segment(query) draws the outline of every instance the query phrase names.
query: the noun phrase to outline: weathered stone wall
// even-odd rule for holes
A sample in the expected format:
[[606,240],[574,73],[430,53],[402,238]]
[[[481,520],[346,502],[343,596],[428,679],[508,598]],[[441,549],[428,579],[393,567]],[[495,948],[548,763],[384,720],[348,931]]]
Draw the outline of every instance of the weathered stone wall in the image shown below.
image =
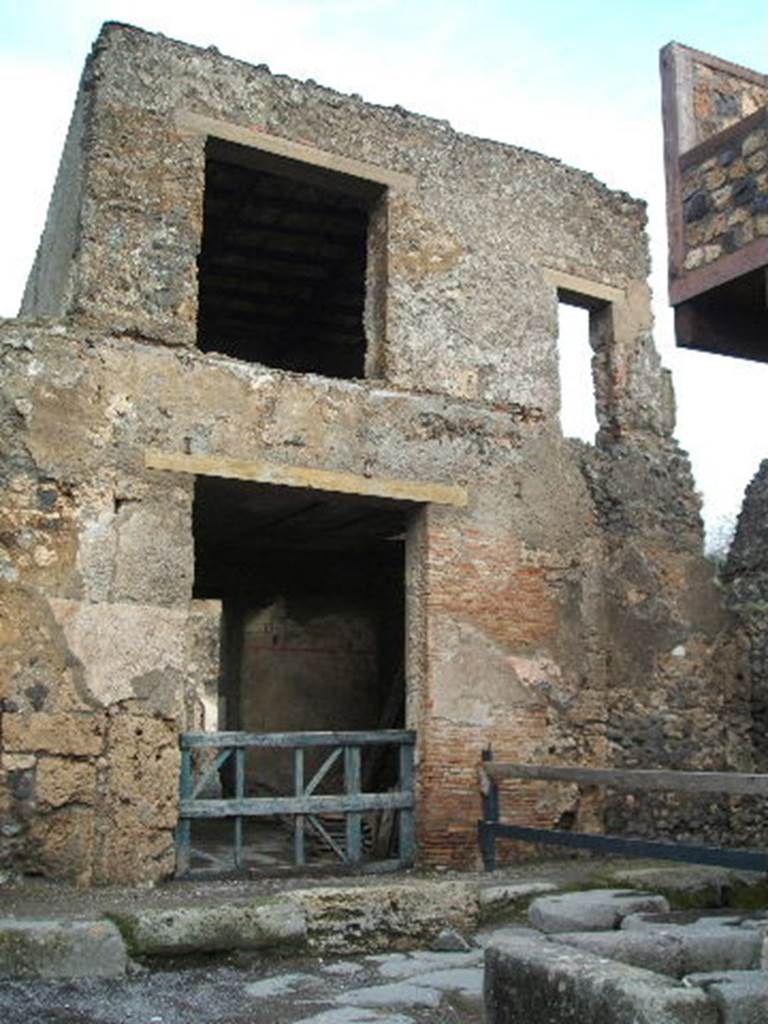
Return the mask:
[[759,238],[768,235],[768,108],[764,108],[760,113],[740,124],[739,129],[724,136],[714,153],[710,151],[686,165],[682,173],[684,233],[684,270],[693,270],[717,260],[722,255],[735,252]]
[[[418,730],[419,844],[425,863],[476,863],[477,761],[490,743],[500,759],[646,766],[746,767],[744,677],[701,550],[701,523],[686,456],[675,445],[672,390],[652,345],[643,205],[541,155],[456,134],[447,124],[387,109],[122,26],[107,26],[86,69],[87,131],[76,130],[60,173],[70,181],[74,159],[80,196],[79,239],[68,262],[49,258],[60,210],[55,202],[24,305],[29,318],[0,326],[5,474],[2,750],[5,856],[27,869],[93,881],[160,877],[172,866],[177,730],[213,727],[219,604],[193,601],[192,477],[144,468],[146,448],[464,486],[468,508],[428,505],[415,515],[407,536],[407,725]],[[197,257],[200,245],[205,136],[180,129],[179,110],[267,133],[411,176],[387,191],[386,231],[386,324],[375,378],[353,381],[280,371],[196,349]],[[557,416],[560,398],[556,348],[558,288],[597,296],[594,369],[600,430],[596,448],[562,438]],[[593,819],[598,809],[566,789],[528,787],[505,805],[511,817],[544,824]]]
[[695,135],[691,140],[692,146],[700,143],[753,114],[768,102],[768,82],[746,69],[740,69],[735,65],[727,65],[702,55],[696,55],[694,50],[692,61],[692,113]]
[[748,638],[752,686],[751,693],[751,712],[752,740],[756,761],[756,771],[768,772],[768,632],[766,625],[768,610],[768,460],[764,460],[747,489],[733,540],[722,574],[729,606],[734,610],[742,623]]

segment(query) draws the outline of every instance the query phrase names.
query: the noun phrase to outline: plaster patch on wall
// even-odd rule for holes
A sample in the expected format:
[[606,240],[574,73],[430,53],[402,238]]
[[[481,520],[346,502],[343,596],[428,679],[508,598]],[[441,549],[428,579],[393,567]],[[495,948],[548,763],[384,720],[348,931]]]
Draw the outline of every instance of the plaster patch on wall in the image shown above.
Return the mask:
[[537,695],[519,675],[515,663],[519,662],[525,667],[527,660],[510,657],[502,646],[494,642],[487,634],[468,623],[441,616],[436,618],[433,628],[433,650],[437,652],[440,662],[440,686],[435,689],[434,715],[467,725],[491,725],[495,711],[522,705],[527,706],[538,703]]
[[[186,670],[185,627],[188,615],[186,610],[134,604],[89,603],[51,597],[50,604],[53,615],[62,630],[71,654],[82,664],[84,685],[91,696],[104,706],[137,697],[134,681],[155,672],[168,673],[168,679],[176,679]],[[173,703],[179,704],[183,695],[179,691],[173,697]]]

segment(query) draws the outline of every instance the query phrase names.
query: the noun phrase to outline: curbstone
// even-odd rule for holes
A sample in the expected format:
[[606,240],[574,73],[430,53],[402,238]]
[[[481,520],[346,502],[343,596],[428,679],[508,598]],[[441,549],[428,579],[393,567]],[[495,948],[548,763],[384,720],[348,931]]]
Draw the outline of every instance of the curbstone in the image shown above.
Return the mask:
[[290,895],[306,916],[308,946],[312,953],[354,953],[409,949],[421,945],[430,945],[444,929],[449,928],[468,934],[475,931],[479,917],[477,890],[471,883],[454,881],[436,882],[428,881],[416,885],[399,883],[341,888],[322,887],[294,891]]
[[125,944],[116,926],[108,920],[34,920],[0,919],[0,977],[35,978],[78,977],[113,977],[125,975],[129,963]]
[[136,956],[168,956],[221,951],[262,949],[282,952],[301,949],[306,945],[306,920],[301,908],[290,899],[274,899],[256,903],[234,903],[211,906],[188,906],[159,910],[143,910],[135,913],[110,915],[119,927],[132,954]]
[[720,1024],[719,1012],[715,1004],[701,988],[690,988],[665,976],[621,963],[610,961],[573,947],[561,946],[544,937],[521,937],[490,946],[486,952],[485,1001],[488,1024],[530,1024],[535,1021],[550,1024],[574,1024],[583,1020],[595,1024]]

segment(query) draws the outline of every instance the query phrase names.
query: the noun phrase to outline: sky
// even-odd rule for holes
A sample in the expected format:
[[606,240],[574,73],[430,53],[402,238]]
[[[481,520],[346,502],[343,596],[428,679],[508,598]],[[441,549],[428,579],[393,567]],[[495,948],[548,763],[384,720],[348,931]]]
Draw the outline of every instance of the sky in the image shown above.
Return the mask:
[[678,406],[677,438],[691,456],[697,486],[702,494],[710,544],[718,544],[737,514],[743,489],[768,451],[768,366],[675,349],[666,297],[666,250],[658,50],[672,39],[768,73],[768,0],[744,0],[734,9],[717,0],[278,0],[217,0],[213,3],[166,0],[0,0],[0,103],[5,142],[0,165],[0,316],[14,316],[35,251],[84,60],[103,20],[124,21],[257,64],[266,62],[272,70],[362,95],[366,101],[399,106],[448,120],[458,130],[543,152],[594,174],[598,179],[648,201],[657,346],[674,377]]

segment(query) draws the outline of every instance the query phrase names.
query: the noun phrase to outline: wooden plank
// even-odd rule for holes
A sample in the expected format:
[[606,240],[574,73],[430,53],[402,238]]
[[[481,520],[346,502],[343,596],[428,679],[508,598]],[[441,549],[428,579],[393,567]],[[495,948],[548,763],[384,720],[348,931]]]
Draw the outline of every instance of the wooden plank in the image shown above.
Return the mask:
[[768,108],[764,107],[713,135],[689,149],[679,157],[679,167],[681,172],[706,161],[710,157],[717,154],[731,142],[738,141],[754,130],[764,126],[768,120]]
[[[361,748],[357,746],[347,746],[344,750],[344,785],[346,797],[355,798],[359,797],[361,790]],[[346,813],[345,821],[346,841],[346,861],[350,864],[358,864],[362,858],[362,814],[356,811]]]
[[412,189],[417,181],[413,176],[323,150],[311,145],[271,135],[255,127],[247,127],[179,109],[175,114],[175,125],[178,132],[184,135],[213,137],[342,174],[398,189]]
[[294,797],[274,797],[219,800],[181,800],[179,812],[181,818],[219,818],[239,815],[248,816],[261,816],[277,814],[320,814],[326,812],[362,812],[389,809],[413,809],[413,797],[411,793],[390,792],[353,795],[341,794]]
[[[180,817],[176,827],[176,845],[177,849],[176,868],[176,875],[181,877],[189,873],[191,861],[191,820]],[[180,803],[192,796],[194,785],[193,754],[192,750],[183,750],[181,756],[180,779]]]
[[684,232],[682,202],[682,189],[679,162],[680,151],[692,145],[691,133],[693,129],[690,61],[677,44],[670,44],[662,49],[660,56],[662,95],[662,106],[668,247],[668,278],[670,282],[682,269],[684,257]]
[[414,746],[402,743],[399,748],[399,781],[400,791],[411,795],[411,806],[400,810],[398,818],[398,854],[402,867],[413,865],[415,858],[415,818],[413,810],[414,798]]
[[677,305],[739,277],[768,265],[768,237],[761,237],[732,253],[724,254],[705,266],[686,272],[670,282],[670,304]]
[[189,796],[196,797],[202,792],[210,781],[232,754],[232,750],[223,750],[213,760],[198,779],[194,786],[193,790]]
[[515,839],[536,844],[557,845],[622,856],[670,860],[688,863],[716,865],[747,870],[768,872],[768,855],[744,850],[715,848],[669,842],[653,841],[575,832],[540,829],[501,823],[481,823],[497,838]]
[[[239,748],[234,751],[235,759],[235,799],[243,799],[245,790],[245,748]],[[241,869],[244,865],[243,838],[243,816],[236,816],[234,824],[234,863],[236,869]]]
[[739,64],[731,62],[719,57],[679,43],[670,43],[669,46],[684,54],[689,61],[704,65],[715,70],[768,88],[768,76]]
[[312,794],[334,766],[337,760],[340,758],[343,748],[339,747],[329,755],[319,768],[305,789],[306,796]]
[[351,494],[420,503],[428,503],[465,508],[469,502],[466,488],[440,483],[361,475],[349,472],[291,466],[260,460],[235,459],[222,456],[168,452],[150,448],[144,451],[144,464],[147,469],[242,480],[335,493]]
[[768,307],[760,311],[753,308],[728,305],[725,301],[716,304],[707,302],[705,297],[684,302],[674,308],[675,337],[677,346],[763,362],[768,361]]
[[[297,867],[306,863],[304,842],[305,836],[305,823],[303,815],[296,815],[294,822],[294,832],[293,841],[294,863]],[[294,795],[298,798],[304,797],[304,748],[293,749]]]
[[562,767],[494,762],[484,762],[480,769],[496,782],[506,779],[521,779],[545,781],[557,781],[589,786],[602,785],[615,789],[628,790],[640,790],[739,795],[768,796],[768,774],[751,774],[723,772],[699,772],[664,770],[593,769],[567,766]]
[[380,730],[378,731],[344,731],[334,732],[328,731],[284,733],[252,733],[236,731],[224,732],[191,732],[180,734],[179,742],[182,749],[205,747],[267,747],[286,748],[353,745],[360,746],[395,744],[415,745],[416,733],[411,730]]
[[344,850],[338,845],[319,819],[314,816],[310,815],[305,818],[312,829],[319,835],[321,839],[336,855],[342,863],[346,863],[346,855]]

